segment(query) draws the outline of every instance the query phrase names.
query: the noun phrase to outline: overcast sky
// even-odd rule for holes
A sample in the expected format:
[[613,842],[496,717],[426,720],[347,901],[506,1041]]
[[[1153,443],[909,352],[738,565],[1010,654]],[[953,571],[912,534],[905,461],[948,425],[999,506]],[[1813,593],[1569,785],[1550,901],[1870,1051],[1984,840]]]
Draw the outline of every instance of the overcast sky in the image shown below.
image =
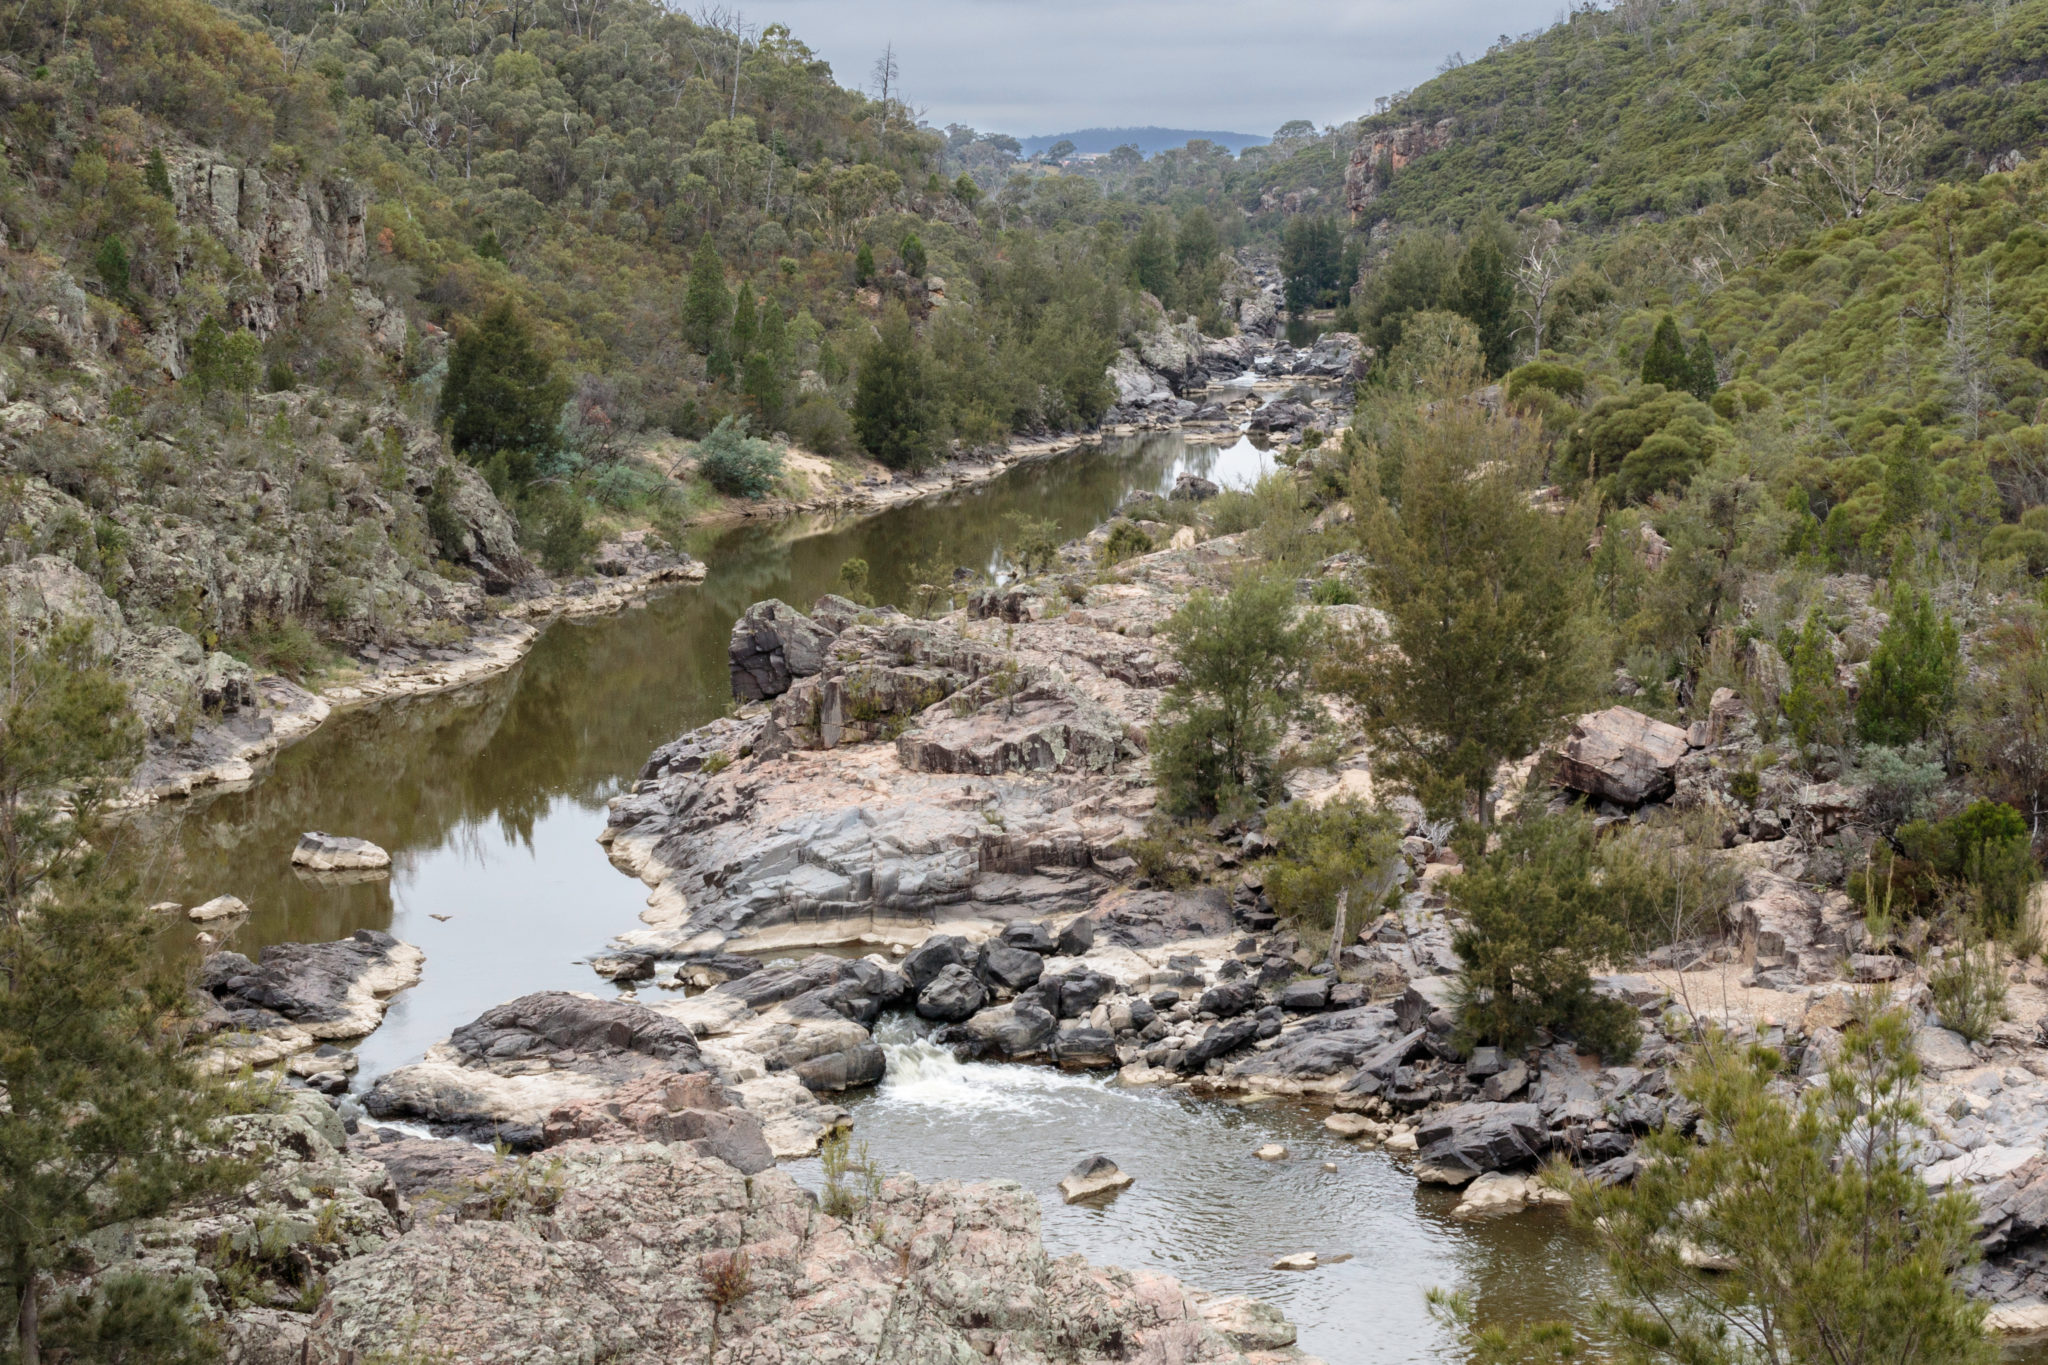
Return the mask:
[[1264,134],[1293,117],[1334,124],[1371,111],[1375,97],[1408,88],[1433,75],[1448,52],[1481,53],[1502,33],[1517,34],[1548,25],[1560,15],[1561,0],[1070,0],[740,0],[749,24],[783,23],[827,60],[842,83],[863,86],[884,43],[895,43],[906,97],[938,127],[954,121],[1024,136],[1101,126],[1161,126]]

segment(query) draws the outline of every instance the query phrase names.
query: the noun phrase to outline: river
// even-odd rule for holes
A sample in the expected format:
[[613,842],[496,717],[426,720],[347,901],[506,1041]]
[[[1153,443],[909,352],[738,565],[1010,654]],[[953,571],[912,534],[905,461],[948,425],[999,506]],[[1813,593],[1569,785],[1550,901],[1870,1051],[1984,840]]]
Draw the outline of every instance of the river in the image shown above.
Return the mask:
[[[843,560],[865,558],[878,599],[902,601],[912,561],[987,570],[998,564],[1005,512],[1054,518],[1067,536],[1085,534],[1136,489],[1166,490],[1183,470],[1242,487],[1272,464],[1250,441],[1206,446],[1163,432],[1014,468],[982,487],[856,520],[811,519],[706,530],[690,548],[709,564],[709,578],[612,617],[556,622],[515,670],[455,693],[394,701],[337,716],[242,789],[158,807],[132,821],[127,835],[149,898],[192,904],[225,892],[241,896],[254,912],[229,945],[251,955],[270,942],[332,940],[364,927],[387,930],[425,950],[424,980],[397,998],[382,1028],[360,1043],[361,1083],[410,1060],[488,1007],[536,989],[610,990],[580,962],[637,922],[646,888],[612,869],[597,841],[607,800],[626,787],[651,749],[728,708],[726,643],[732,621],[752,602],[773,596],[801,606],[834,587]],[[852,1098],[856,1134],[883,1168],[929,1179],[1013,1177],[1043,1196],[1048,1248],[1102,1262],[1160,1269],[1200,1288],[1273,1299],[1301,1328],[1301,1345],[1336,1365],[1452,1359],[1448,1340],[1424,1313],[1423,1291],[1433,1285],[1470,1290],[1484,1320],[1528,1320],[1571,1312],[1597,1279],[1592,1254],[1552,1210],[1471,1223],[1450,1218],[1451,1195],[1417,1185],[1387,1156],[1335,1140],[1305,1106],[1205,1102],[1044,1069],[954,1062],[897,1024],[885,1026],[892,1075],[872,1093]],[[372,839],[394,855],[390,878],[349,884],[296,874],[288,857],[300,832],[315,829]],[[1063,1206],[1054,1185],[1080,1156],[1107,1152],[1138,1181],[1106,1206]],[[1269,1270],[1273,1257],[1302,1250],[1348,1259],[1305,1274]],[[1251,1152],[1272,1140],[1290,1147],[1289,1160],[1262,1163]],[[796,1164],[799,1179],[819,1179],[813,1162]]]

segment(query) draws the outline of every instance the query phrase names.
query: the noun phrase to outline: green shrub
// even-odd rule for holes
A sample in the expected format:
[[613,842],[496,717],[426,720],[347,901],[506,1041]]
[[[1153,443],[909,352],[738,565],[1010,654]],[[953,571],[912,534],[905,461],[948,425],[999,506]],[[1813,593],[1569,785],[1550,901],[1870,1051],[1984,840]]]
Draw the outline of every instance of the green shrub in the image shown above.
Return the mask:
[[1265,889],[1278,911],[1299,927],[1322,932],[1326,938],[1333,927],[1338,894],[1349,891],[1347,928],[1354,931],[1376,912],[1383,897],[1398,884],[1401,828],[1398,818],[1358,800],[1333,800],[1318,808],[1297,800],[1269,811],[1265,831],[1279,849],[1265,867]]
[[1154,547],[1150,537],[1134,523],[1127,520],[1119,520],[1112,525],[1108,538],[1101,547],[1100,556],[1104,564],[1113,566],[1126,560],[1151,553]]
[[1319,606],[1356,605],[1361,601],[1359,591],[1346,580],[1340,577],[1318,579],[1310,591],[1310,601]]
[[799,447],[828,458],[838,458],[853,450],[852,424],[844,410],[826,394],[812,393],[803,396],[790,412],[788,420],[789,433]]
[[870,604],[869,588],[871,572],[868,562],[864,558],[850,557],[842,561],[837,572],[837,582],[842,595],[857,603]]
[[1274,758],[1289,721],[1304,705],[1308,669],[1319,631],[1313,620],[1296,624],[1293,586],[1288,580],[1245,575],[1223,597],[1199,590],[1165,624],[1181,672],[1181,681],[1168,691],[1151,732],[1152,767],[1164,807],[1173,812],[1206,814],[1270,796],[1275,783]]
[[1453,907],[1467,921],[1452,942],[1461,964],[1461,1035],[1468,1044],[1489,1043],[1519,1051],[1543,1029],[1568,1037],[1612,1060],[1633,1055],[1638,1034],[1633,1011],[1624,1003],[1594,995],[1591,969],[1619,958],[1628,948],[1627,923],[1644,911],[1630,904],[1635,888],[1612,886],[1600,873],[1592,821],[1579,813],[1536,816],[1503,828],[1499,845],[1444,885]]
[[1894,874],[1902,890],[1924,909],[1938,898],[1942,883],[1959,884],[1972,890],[1981,902],[1980,909],[1989,926],[2002,932],[2018,925],[2036,875],[2026,819],[2016,809],[1997,801],[1979,800],[1960,813],[1937,822],[1915,820],[1899,827],[1895,839],[1904,863]]
[[553,576],[572,574],[582,567],[599,540],[596,532],[586,526],[584,499],[567,489],[551,488],[522,508],[522,522],[537,529],[536,542],[542,565]]
[[1946,950],[1941,960],[1928,972],[1928,984],[1936,1015],[1944,1026],[1974,1042],[1987,1040],[1996,1024],[2006,1017],[2006,986],[1995,942],[1975,940],[1974,936],[1966,933]]
[[1505,399],[1512,404],[1535,392],[1547,393],[1574,402],[1584,397],[1588,382],[1587,374],[1579,368],[1558,363],[1538,361],[1518,367],[1508,375],[1505,387]]
[[1818,609],[1810,611],[1789,658],[1789,686],[1780,704],[1801,748],[1819,744],[1839,743],[1847,700],[1838,682],[1831,638]]
[[1891,615],[1879,638],[1856,707],[1857,730],[1866,744],[1900,745],[1926,740],[1954,706],[1960,662],[1960,636],[1954,623],[1938,610],[1928,596],[1901,585],[1894,593]]
[[1036,518],[1021,510],[1014,510],[1005,514],[1004,540],[1006,553],[1021,574],[1028,576],[1049,573],[1057,561],[1059,545],[1059,524],[1049,519]]
[[[1560,476],[1568,482],[1611,479],[1610,492],[1624,501],[1686,481],[1719,447],[1722,429],[1712,409],[1684,391],[1671,391],[1657,385],[1641,385],[1596,403],[1573,428],[1563,448]],[[1630,470],[1626,462],[1656,435],[1669,436]]]
[[772,443],[747,435],[747,418],[728,416],[700,442],[698,449],[698,471],[715,490],[728,496],[760,499],[769,493],[782,472],[782,454]]

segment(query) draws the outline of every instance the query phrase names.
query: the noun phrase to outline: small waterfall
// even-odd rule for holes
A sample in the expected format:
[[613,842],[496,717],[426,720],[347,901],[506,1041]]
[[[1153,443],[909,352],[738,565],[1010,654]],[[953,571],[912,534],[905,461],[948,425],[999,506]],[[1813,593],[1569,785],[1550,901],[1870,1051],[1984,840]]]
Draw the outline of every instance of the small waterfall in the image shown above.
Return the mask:
[[1108,1089],[1106,1081],[1085,1074],[1069,1073],[1042,1064],[961,1062],[948,1050],[920,1036],[908,1015],[895,1014],[878,1021],[872,1035],[885,1051],[887,1074],[875,1096],[876,1104],[943,1109],[953,1112],[1024,1112],[1041,1107],[1060,1092]]

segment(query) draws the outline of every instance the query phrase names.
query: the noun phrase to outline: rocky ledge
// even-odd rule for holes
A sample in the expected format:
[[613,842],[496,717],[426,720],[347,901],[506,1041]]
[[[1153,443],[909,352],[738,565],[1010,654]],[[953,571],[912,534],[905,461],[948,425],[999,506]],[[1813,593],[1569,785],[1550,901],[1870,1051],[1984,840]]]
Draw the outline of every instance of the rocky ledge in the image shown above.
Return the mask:
[[806,614],[778,602],[756,604],[734,627],[731,650],[735,694],[755,703],[654,753],[632,792],[613,800],[605,836],[614,862],[654,887],[645,918],[652,927],[627,945],[678,957],[743,946],[921,939],[939,923],[988,926],[1089,908],[1134,871],[1123,847],[1139,833],[1154,801],[1143,763],[1146,730],[1175,669],[1151,637],[1182,597],[1241,562],[1234,539],[1163,551],[1125,565],[1115,583],[1073,588],[1061,599],[1029,588],[987,589],[965,611],[935,623],[827,597]]
[[497,1364],[598,1359],[638,1365],[695,1357],[716,1342],[726,1358],[779,1362],[891,1361],[906,1365],[992,1358],[1016,1362],[1184,1362],[1188,1365],[1313,1365],[1293,1347],[1295,1331],[1271,1306],[1244,1299],[1209,1300],[1169,1279],[1048,1256],[1040,1239],[1038,1201],[1013,1183],[921,1185],[903,1176],[858,1194],[842,1219],[779,1170],[746,1171],[686,1141],[567,1141],[540,1158],[497,1158],[470,1145],[365,1130],[350,1135],[328,1105],[300,1091],[283,1095],[280,1110],[230,1119],[229,1151],[256,1159],[258,1174],[232,1198],[175,1216],[106,1228],[83,1246],[68,1273],[90,1276],[135,1268],[191,1281],[222,1330],[229,1360],[245,1365],[334,1365],[388,1357]]
[[216,952],[204,958],[194,982],[206,1005],[198,1023],[208,1045],[207,1065],[229,1072],[245,1064],[259,1066],[287,1059],[291,1073],[332,1087],[355,1068],[352,1056],[321,1044],[367,1036],[381,1023],[393,994],[419,982],[425,955],[417,948],[378,931],[364,929],[343,941],[315,944],[285,943],[263,948],[256,963],[236,952]]

